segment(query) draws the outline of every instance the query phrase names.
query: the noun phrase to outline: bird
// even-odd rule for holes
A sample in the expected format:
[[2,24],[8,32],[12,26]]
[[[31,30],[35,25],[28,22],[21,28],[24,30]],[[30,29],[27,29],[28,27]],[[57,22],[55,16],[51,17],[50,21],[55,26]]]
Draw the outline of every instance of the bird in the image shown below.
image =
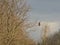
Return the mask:
[[38,26],[40,26],[40,22],[39,21]]

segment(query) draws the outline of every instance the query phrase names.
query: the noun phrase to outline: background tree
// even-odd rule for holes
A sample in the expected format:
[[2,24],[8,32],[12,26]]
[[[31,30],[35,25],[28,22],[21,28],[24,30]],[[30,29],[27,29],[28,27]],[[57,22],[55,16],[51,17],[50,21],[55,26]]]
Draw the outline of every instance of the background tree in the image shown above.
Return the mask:
[[30,27],[32,26],[27,26],[30,24],[27,24],[26,18],[27,14],[26,14],[29,9],[29,7],[27,5],[25,0],[0,0],[0,45],[33,45],[34,44],[35,45],[34,41],[30,39],[26,36],[26,32],[25,29],[29,28]]
[[54,34],[54,35],[47,38],[46,43],[47,44],[43,44],[43,40],[41,44],[42,45],[60,45],[60,30],[58,33]]

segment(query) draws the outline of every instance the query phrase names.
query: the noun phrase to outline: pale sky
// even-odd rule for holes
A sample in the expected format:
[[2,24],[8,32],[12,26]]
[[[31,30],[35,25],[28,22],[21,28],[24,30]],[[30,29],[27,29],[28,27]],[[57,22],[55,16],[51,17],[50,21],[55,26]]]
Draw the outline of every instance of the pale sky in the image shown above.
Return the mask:
[[47,21],[60,21],[60,0],[28,0],[28,2],[31,6],[31,10],[30,14],[31,18],[30,16],[31,20],[36,21],[34,20]]
[[[28,0],[28,2],[31,6],[30,15],[29,13],[30,17],[30,20],[33,21],[40,21],[40,22],[44,21],[44,23],[42,24],[45,24],[45,22],[49,22],[48,23],[50,27],[50,32],[49,30],[48,34],[54,34],[60,27],[60,0]],[[29,30],[37,30],[35,32],[31,31],[30,32],[28,31],[30,35],[28,36],[31,36],[34,40],[39,41],[41,41],[38,39],[41,39],[42,35],[43,32],[41,27],[37,26],[34,27]],[[40,26],[44,27],[44,25],[42,25]],[[57,22],[57,23],[56,24],[56,22]]]
[[52,35],[53,35],[59,31],[60,27],[60,23],[58,22],[39,22],[42,24],[39,26],[37,25],[33,27],[28,29],[27,32],[28,32],[28,36],[36,41],[39,41],[40,42],[43,36],[44,32],[45,28],[44,30],[46,24],[48,27],[47,26],[48,30],[47,35],[48,37]]

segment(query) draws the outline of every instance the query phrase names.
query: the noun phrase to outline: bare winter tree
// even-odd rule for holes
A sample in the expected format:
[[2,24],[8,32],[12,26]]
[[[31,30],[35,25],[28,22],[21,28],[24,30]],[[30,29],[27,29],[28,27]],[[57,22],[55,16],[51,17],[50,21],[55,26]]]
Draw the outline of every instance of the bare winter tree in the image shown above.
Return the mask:
[[27,38],[26,34],[25,29],[29,27],[30,26],[26,25],[27,24],[26,19],[27,14],[26,14],[29,9],[29,7],[27,5],[25,0],[0,0],[0,45],[33,45],[34,44],[33,40]]
[[56,33],[52,36],[48,37],[47,38],[46,43],[44,44],[44,41],[42,41],[41,45],[56,45],[60,45],[60,31]]

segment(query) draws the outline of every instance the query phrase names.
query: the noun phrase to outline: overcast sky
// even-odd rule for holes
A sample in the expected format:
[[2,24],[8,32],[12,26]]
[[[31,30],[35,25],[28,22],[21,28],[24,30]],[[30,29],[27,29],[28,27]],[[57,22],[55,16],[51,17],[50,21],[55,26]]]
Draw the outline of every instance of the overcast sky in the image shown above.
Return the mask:
[[[59,24],[60,20],[60,0],[28,0],[28,2],[31,6],[30,19],[32,21],[41,21],[41,24],[43,20],[44,23],[43,24],[45,24],[45,22],[49,21],[48,22],[50,23],[48,23],[50,27],[50,30],[52,30],[47,33],[51,34],[52,32],[54,34],[59,28],[60,30],[60,22]],[[43,30],[42,32],[42,28],[40,28],[42,26],[43,28],[44,25],[42,25],[39,27],[40,26],[36,26],[29,30],[37,30],[35,32],[31,31],[30,31],[29,35],[30,33],[29,37],[30,35],[33,39],[38,40],[41,38]],[[59,23],[56,23],[57,22]],[[29,31],[28,30],[28,32],[29,32]],[[49,32],[50,32],[51,33],[49,33]]]
[[30,16],[31,20],[36,21],[36,20],[45,21],[60,21],[60,0],[28,0],[28,2],[31,6],[31,8],[32,8],[30,13],[31,17]]

